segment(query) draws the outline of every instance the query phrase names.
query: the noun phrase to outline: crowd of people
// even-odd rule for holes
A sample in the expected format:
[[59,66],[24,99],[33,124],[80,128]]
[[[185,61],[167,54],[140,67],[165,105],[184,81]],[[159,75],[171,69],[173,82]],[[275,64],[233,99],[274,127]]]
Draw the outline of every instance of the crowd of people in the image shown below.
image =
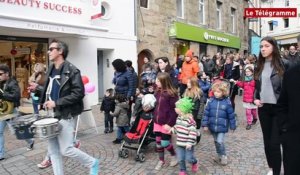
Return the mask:
[[[115,59],[112,63],[115,72],[112,82],[115,87],[106,90],[100,109],[104,114],[105,134],[114,132],[114,118],[116,118],[116,139],[111,142],[115,144],[120,144],[132,125],[131,121],[141,115],[153,116],[153,132],[155,139],[158,161],[154,169],[158,171],[166,166],[165,151],[171,153],[170,167],[179,164],[179,175],[187,174],[186,159],[191,165],[191,171],[198,172],[198,161],[194,153],[194,148],[200,141],[201,131],[210,133],[213,137],[216,153],[212,160],[226,167],[228,160],[224,139],[229,130],[233,131],[237,128],[235,109],[235,97],[243,89],[243,103],[247,124],[244,129],[248,130],[260,120],[266,157],[270,170],[267,175],[279,175],[281,171],[281,165],[283,161],[285,175],[297,175],[297,164],[300,158],[299,146],[300,120],[297,115],[300,106],[297,102],[299,95],[300,83],[298,74],[300,70],[300,52],[296,52],[295,46],[291,46],[288,54],[284,52],[280,53],[275,39],[271,37],[263,37],[260,43],[260,52],[258,56],[250,55],[243,57],[237,53],[217,54],[212,57],[206,55],[201,58],[195,55],[192,50],[188,50],[184,56],[180,55],[172,66],[168,57],[161,57],[151,60],[145,56],[142,73],[137,74],[134,69],[130,60]],[[99,160],[90,156],[79,149],[79,145],[74,138],[74,129],[75,117],[83,111],[84,88],[79,69],[66,60],[68,53],[68,46],[62,41],[54,40],[50,45],[48,53],[52,63],[46,74],[44,65],[38,64],[34,67],[34,73],[29,81],[29,89],[33,101],[34,113],[38,113],[37,105],[39,104],[46,109],[53,110],[53,116],[59,120],[61,131],[57,136],[48,140],[48,152],[44,161],[38,165],[41,169],[53,165],[54,174],[64,174],[62,156],[72,157],[91,169],[89,174],[94,175],[98,174],[99,168]],[[15,108],[19,107],[20,94],[17,82],[11,77],[9,68],[5,65],[0,65],[0,99],[12,102]],[[5,126],[10,121],[0,121],[0,160],[4,159],[4,145],[3,134]],[[153,94],[156,103],[150,108],[144,99],[146,94]],[[28,139],[29,148],[33,149],[34,139]],[[171,140],[176,134],[176,142]],[[300,47],[300,34],[298,39]]]

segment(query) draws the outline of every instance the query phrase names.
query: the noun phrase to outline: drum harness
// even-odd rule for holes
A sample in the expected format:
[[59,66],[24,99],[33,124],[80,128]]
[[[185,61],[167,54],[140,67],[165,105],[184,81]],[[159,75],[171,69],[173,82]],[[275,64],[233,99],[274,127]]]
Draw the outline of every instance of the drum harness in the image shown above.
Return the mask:
[[[56,75],[52,78],[53,77],[49,77],[49,82],[46,92],[46,100],[54,101],[51,99],[51,93],[53,85],[54,80],[60,85],[61,85],[59,81],[59,80],[61,77],[60,75]],[[46,107],[47,115],[48,116],[54,117],[54,111],[52,110],[49,111],[48,107],[47,109]]]

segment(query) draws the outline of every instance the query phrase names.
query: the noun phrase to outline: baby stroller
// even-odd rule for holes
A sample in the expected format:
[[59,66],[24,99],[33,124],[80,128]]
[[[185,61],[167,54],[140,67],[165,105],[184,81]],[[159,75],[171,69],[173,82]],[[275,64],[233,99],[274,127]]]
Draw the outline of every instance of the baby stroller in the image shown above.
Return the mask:
[[133,150],[137,150],[135,160],[137,161],[144,162],[145,160],[145,155],[142,151],[142,147],[148,145],[150,142],[155,140],[153,136],[153,119],[152,112],[141,112],[142,114],[137,116],[130,130],[130,131],[125,134],[124,139],[121,145],[119,152],[119,157],[126,158],[128,157],[129,153],[129,149]]

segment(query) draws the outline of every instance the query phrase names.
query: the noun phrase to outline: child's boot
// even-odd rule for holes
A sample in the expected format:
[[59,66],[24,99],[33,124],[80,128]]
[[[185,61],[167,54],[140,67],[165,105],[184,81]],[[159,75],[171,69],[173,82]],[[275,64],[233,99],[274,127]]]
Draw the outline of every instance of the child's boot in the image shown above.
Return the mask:
[[105,128],[104,132],[105,134],[108,133],[109,129],[107,128]]
[[246,130],[250,130],[251,128],[251,124],[247,124],[246,129]]
[[195,163],[193,165],[192,163],[192,168],[191,168],[193,173],[196,173],[198,170],[198,165],[199,164]]

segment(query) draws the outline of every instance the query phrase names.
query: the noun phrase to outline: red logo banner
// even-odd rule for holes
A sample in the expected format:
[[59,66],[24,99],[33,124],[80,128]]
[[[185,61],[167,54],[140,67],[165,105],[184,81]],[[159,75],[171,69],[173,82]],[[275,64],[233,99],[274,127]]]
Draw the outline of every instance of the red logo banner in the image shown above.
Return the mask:
[[245,8],[244,13],[244,17],[247,18],[255,18],[272,17],[276,18],[280,17],[285,18],[293,17],[297,17],[297,8]]

